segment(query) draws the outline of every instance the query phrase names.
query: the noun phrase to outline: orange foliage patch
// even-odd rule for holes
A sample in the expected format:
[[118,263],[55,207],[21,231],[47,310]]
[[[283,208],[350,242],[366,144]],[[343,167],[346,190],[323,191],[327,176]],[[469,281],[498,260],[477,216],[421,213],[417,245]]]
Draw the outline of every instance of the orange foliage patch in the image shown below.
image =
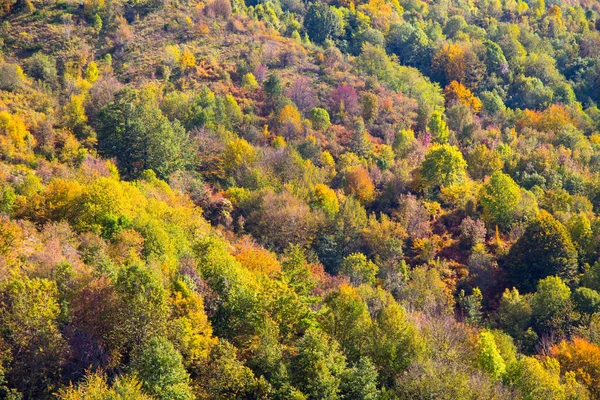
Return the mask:
[[588,387],[594,398],[600,398],[600,347],[582,338],[574,338],[571,343],[563,340],[560,344],[553,346],[550,350],[550,355],[558,360],[561,366],[562,372],[573,371],[576,375],[577,379]]
[[242,244],[238,250],[237,254],[235,256],[238,261],[246,268],[253,272],[261,273],[272,277],[281,272],[281,266],[274,254],[263,248],[256,247],[246,244]]
[[482,107],[482,103],[472,92],[472,91],[462,84],[456,81],[452,81],[445,89],[446,102],[448,103],[457,102],[465,105],[469,107],[476,113],[480,111]]
[[558,132],[565,126],[570,124],[575,125],[575,123],[569,111],[564,106],[553,104],[542,112],[533,110],[525,110],[523,116],[517,123],[517,128],[520,130],[526,127],[530,127],[542,132]]

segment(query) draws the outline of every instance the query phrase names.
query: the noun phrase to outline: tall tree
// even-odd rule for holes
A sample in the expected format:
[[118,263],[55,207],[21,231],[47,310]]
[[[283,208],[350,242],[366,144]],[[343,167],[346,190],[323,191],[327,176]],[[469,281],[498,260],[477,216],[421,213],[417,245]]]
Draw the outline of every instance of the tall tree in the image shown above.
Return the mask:
[[98,149],[101,154],[108,157],[116,157],[118,165],[124,176],[131,178],[139,177],[144,170],[151,169],[155,171],[160,178],[165,179],[174,171],[185,168],[191,161],[191,148],[188,136],[181,124],[176,119],[173,123],[164,116],[154,100],[139,92],[130,89],[126,89],[117,94],[115,101],[103,108],[99,113],[97,130],[98,136]]
[[510,283],[522,291],[531,292],[535,290],[538,281],[550,275],[556,275],[568,281],[572,281],[576,276],[578,269],[578,255],[565,227],[551,215],[545,211],[541,211],[538,217],[528,225],[524,233],[511,248],[508,254],[503,261],[503,266],[508,272]]

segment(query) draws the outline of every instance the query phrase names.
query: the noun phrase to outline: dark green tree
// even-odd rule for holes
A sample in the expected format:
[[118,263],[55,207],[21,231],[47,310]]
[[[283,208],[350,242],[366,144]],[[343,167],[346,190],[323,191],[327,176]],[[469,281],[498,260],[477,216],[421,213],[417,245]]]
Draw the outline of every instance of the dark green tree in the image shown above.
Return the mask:
[[375,366],[369,357],[361,357],[359,361],[353,367],[348,369],[342,380],[342,399],[355,400],[375,400],[379,398],[379,391],[377,388],[377,382],[378,374]]
[[524,233],[511,248],[508,254],[503,261],[503,266],[506,270],[511,284],[524,292],[530,292],[534,291],[539,280],[551,275],[556,275],[569,282],[575,278],[578,268],[578,257],[577,252],[564,226],[546,211],[541,211],[538,217],[528,225]]
[[339,36],[342,32],[343,22],[340,16],[328,5],[319,1],[318,2],[312,3],[308,10],[304,20],[304,27],[310,38],[310,39],[318,44],[324,43],[327,39],[331,39]]
[[132,178],[139,177],[144,170],[153,169],[161,179],[167,178],[170,173],[187,167],[191,162],[192,156],[189,138],[185,130],[177,120],[171,122],[164,116],[154,100],[140,92],[130,89],[125,89],[119,93],[114,101],[102,109],[99,114],[97,130],[98,138],[98,150],[103,156],[116,158],[118,166],[125,177]]
[[422,68],[427,72],[433,50],[429,39],[423,30],[407,22],[392,24],[386,38],[387,48],[389,52],[396,54],[399,58],[402,64],[415,67]]

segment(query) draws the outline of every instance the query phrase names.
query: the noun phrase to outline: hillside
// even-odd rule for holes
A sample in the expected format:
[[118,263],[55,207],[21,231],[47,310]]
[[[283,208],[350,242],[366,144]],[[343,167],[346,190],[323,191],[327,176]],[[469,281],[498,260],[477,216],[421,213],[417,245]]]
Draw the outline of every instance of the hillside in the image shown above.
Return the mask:
[[600,6],[592,0],[333,0],[329,2],[293,0],[47,0],[0,0],[0,399],[310,399],[600,399],[600,109]]

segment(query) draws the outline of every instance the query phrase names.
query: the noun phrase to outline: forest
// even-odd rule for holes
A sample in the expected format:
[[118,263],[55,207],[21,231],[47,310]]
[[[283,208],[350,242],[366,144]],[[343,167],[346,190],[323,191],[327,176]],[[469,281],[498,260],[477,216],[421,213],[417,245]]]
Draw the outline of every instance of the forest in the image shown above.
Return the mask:
[[589,0],[0,0],[0,400],[121,400],[288,400],[521,399],[600,400],[600,107],[600,2]]

